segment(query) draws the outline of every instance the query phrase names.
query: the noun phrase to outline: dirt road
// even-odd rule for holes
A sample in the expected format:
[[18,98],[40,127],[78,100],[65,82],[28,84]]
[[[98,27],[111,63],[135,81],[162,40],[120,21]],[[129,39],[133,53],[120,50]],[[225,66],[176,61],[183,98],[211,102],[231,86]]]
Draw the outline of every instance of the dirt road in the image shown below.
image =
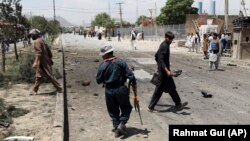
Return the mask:
[[[116,48],[115,55],[126,60],[130,66],[135,67],[135,73],[138,79],[138,92],[140,96],[140,102],[144,125],[141,127],[137,113],[133,111],[129,122],[127,125],[129,134],[123,138],[129,141],[168,141],[168,124],[250,124],[250,106],[250,82],[249,78],[250,74],[250,70],[248,66],[227,66],[227,62],[233,62],[227,58],[222,58],[220,71],[209,71],[207,60],[203,60],[202,54],[187,53],[184,48],[171,47],[171,66],[172,70],[176,70],[180,69],[184,71],[181,76],[175,78],[177,89],[181,97],[182,101],[188,101],[189,105],[181,111],[172,113],[171,108],[174,104],[171,98],[167,93],[163,95],[156,107],[161,112],[157,113],[148,113],[146,109],[154,89],[153,85],[149,83],[149,79],[156,69],[156,64],[154,64],[153,57],[159,42],[150,43],[146,41],[138,42],[138,50],[132,51],[128,48],[129,42],[123,41],[123,43],[100,41],[93,39],[84,39],[80,36],[64,35],[64,43],[66,59],[69,114],[70,138],[71,141],[93,141],[102,140],[107,141],[116,140],[111,130],[112,128],[111,122],[107,112],[105,104],[104,89],[101,85],[97,85],[95,81],[95,77],[98,65],[102,62],[101,58],[98,54],[99,48],[106,44],[111,44]],[[203,89],[214,96],[211,98],[204,98],[201,93]],[[82,86],[81,82],[85,80],[91,80],[90,86]]]
[[[223,57],[221,61],[220,71],[209,71],[207,60],[203,60],[202,54],[188,53],[186,49],[172,46],[171,51],[171,66],[172,70],[176,70],[181,69],[183,72],[181,76],[174,78],[182,101],[188,101],[189,105],[181,111],[173,112],[171,109],[174,104],[171,98],[167,93],[163,95],[156,107],[160,112],[158,113],[150,113],[146,110],[152,94],[155,88],[149,81],[156,69],[156,65],[154,59],[154,54],[161,41],[141,41],[137,42],[138,50],[132,51],[130,47],[130,42],[126,40],[120,42],[114,41],[110,42],[104,40],[100,41],[94,38],[90,38],[84,39],[83,36],[68,35],[63,35],[63,44],[65,51],[67,82],[70,141],[97,141],[101,140],[105,141],[120,140],[120,138],[114,138],[114,134],[111,130],[112,126],[105,104],[104,88],[96,83],[95,79],[97,68],[103,59],[98,55],[100,47],[110,44],[115,47],[115,55],[126,60],[130,67],[135,67],[134,72],[138,80],[138,93],[140,97],[141,112],[144,124],[140,125],[138,113],[133,110],[128,125],[128,135],[121,138],[127,141],[168,141],[168,125],[173,124],[249,124],[250,108],[250,86],[249,80],[250,72],[249,62],[232,60],[228,58]],[[47,141],[52,140],[53,125],[55,110],[55,102],[56,96],[50,93],[53,89],[52,85],[46,84],[41,87],[40,95],[32,97],[28,95],[31,85],[25,84],[18,84],[9,89],[0,89],[0,98],[4,98],[7,104],[14,104],[15,106],[29,110],[30,112],[24,116],[14,119],[13,129],[13,135],[22,135],[33,136],[40,141]],[[54,61],[58,66],[53,66],[60,68],[61,59],[60,53],[56,53],[54,57]],[[204,98],[201,93],[202,89],[212,95],[212,98]],[[91,84],[88,86],[81,85],[84,80],[91,80]],[[228,66],[229,63],[237,65],[238,66]]]

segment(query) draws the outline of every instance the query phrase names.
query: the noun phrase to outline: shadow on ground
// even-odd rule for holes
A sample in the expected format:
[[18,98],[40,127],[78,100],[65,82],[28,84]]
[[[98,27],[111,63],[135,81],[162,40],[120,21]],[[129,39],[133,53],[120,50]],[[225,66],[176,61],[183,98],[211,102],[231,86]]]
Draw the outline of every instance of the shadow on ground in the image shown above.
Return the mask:
[[126,139],[132,136],[138,135],[139,134],[143,135],[147,137],[150,132],[151,131],[146,130],[148,129],[146,127],[143,131],[143,129],[139,129],[134,127],[127,127],[127,131],[126,129],[127,133],[127,134],[120,138],[122,139]]
[[168,112],[172,112],[178,114],[187,115],[191,115],[191,113],[183,112],[178,112],[184,110],[188,110],[192,108],[186,106],[178,110],[175,109],[175,106],[166,104],[157,104],[157,106],[162,107],[169,107],[167,109],[159,110],[156,111],[160,113]]
[[51,92],[45,92],[39,93],[36,95],[56,95],[57,93],[57,91],[53,91]]

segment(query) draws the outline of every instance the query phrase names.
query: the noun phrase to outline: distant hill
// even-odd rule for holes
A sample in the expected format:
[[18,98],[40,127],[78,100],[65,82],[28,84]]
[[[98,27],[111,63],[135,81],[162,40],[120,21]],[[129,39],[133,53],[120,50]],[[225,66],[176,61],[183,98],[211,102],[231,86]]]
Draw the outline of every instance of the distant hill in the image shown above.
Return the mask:
[[[56,18],[60,23],[61,26],[64,27],[77,26],[73,24],[68,21],[62,17],[61,16],[57,16]],[[48,20],[53,20],[53,18],[44,17]],[[25,17],[29,19],[30,17],[30,15],[25,15]]]
[[[58,16],[56,16],[56,20],[59,21],[61,26],[64,27],[75,26],[77,26],[73,24],[68,21],[62,17]],[[52,20],[53,20],[53,18],[47,18],[45,19]]]

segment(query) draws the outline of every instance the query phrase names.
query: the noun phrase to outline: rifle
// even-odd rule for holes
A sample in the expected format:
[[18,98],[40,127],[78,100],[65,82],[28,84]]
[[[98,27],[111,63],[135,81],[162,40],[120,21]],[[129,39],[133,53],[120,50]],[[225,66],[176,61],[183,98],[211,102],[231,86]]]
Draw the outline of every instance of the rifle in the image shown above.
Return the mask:
[[[137,111],[138,112],[141,124],[142,126],[143,124],[142,119],[140,111],[140,107],[138,98],[137,93],[137,86],[136,85],[132,85],[132,89],[134,93],[134,98],[133,96],[134,101],[134,105],[135,111]],[[128,89],[130,95],[130,92],[131,82],[128,83]]]

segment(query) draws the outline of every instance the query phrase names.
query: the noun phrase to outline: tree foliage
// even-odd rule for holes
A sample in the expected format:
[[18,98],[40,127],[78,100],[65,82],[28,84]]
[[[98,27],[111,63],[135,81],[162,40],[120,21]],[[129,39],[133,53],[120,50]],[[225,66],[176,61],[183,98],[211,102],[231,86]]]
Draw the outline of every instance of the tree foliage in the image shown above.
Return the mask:
[[104,13],[97,14],[95,17],[94,21],[92,21],[92,26],[101,26],[106,28],[109,29],[113,27],[114,27],[114,19],[111,19],[111,18],[108,14],[104,12]]
[[31,24],[32,28],[35,28],[41,31],[42,32],[46,32],[48,26],[48,22],[44,17],[40,16],[33,16],[33,18],[32,16],[30,20],[29,20]]
[[144,15],[141,15],[141,17],[140,15],[136,21],[136,25],[141,25],[145,19],[147,19],[149,18]]
[[[0,20],[4,22],[13,24],[13,26],[5,26],[1,28],[1,32],[7,37],[13,37],[15,32],[13,31],[15,30],[14,27],[16,27],[15,24],[20,24],[24,26],[25,27],[29,27],[30,25],[28,21],[22,14],[22,5],[20,3],[21,0],[5,0],[1,3],[0,4]],[[23,32],[25,31],[20,31]],[[24,33],[19,33],[22,34]]]
[[56,35],[61,32],[61,27],[59,22],[57,21],[52,21],[54,20],[49,21],[45,18],[41,16],[34,16],[30,19],[29,23],[30,21],[32,28],[35,28],[39,30],[43,33],[47,33],[46,32],[50,35]]
[[185,23],[186,19],[186,14],[197,14],[199,9],[192,7],[194,0],[169,0],[165,3],[167,4],[161,9],[161,13],[160,14],[157,18],[156,20],[158,25],[175,24],[181,24]]

